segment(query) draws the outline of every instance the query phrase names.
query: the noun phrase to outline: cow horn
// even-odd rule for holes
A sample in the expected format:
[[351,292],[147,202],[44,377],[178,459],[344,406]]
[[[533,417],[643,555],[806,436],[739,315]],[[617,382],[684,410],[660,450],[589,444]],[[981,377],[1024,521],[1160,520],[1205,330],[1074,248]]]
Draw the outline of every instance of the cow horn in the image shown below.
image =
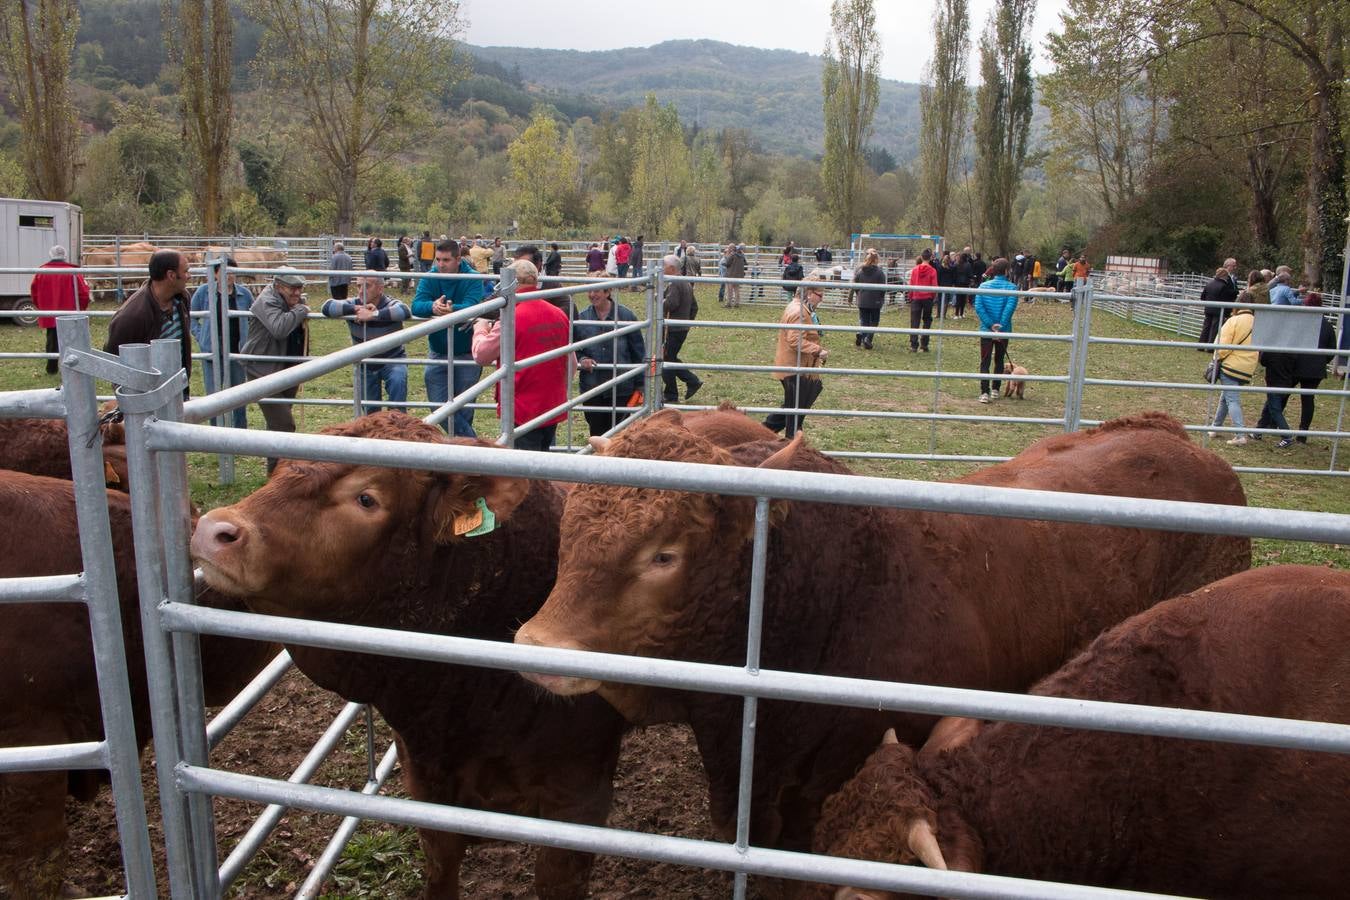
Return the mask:
[[894,728],[888,728],[883,736],[882,745],[888,745],[899,744],[898,738]]
[[612,439],[600,436],[592,436],[588,438],[588,442],[592,449],[597,453],[603,453],[608,449]]
[[785,470],[791,468],[791,461],[795,454],[804,444],[804,433],[799,430],[790,442],[759,465],[760,468]]
[[931,869],[947,870],[947,866],[932,827],[925,818],[916,818],[911,821],[908,829],[907,838],[909,848],[925,866]]

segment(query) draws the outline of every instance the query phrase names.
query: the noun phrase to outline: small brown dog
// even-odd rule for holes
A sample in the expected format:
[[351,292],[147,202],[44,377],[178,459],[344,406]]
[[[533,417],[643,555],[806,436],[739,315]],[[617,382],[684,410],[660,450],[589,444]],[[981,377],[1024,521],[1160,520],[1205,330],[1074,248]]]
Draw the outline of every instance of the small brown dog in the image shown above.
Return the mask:
[[[1019,400],[1024,399],[1025,381],[1010,379],[1004,382],[1003,397],[1009,398],[1015,395]],[[1028,374],[1028,370],[1020,365],[1016,365],[1010,361],[1006,361],[1004,367],[1004,374],[1012,376],[1024,376]]]

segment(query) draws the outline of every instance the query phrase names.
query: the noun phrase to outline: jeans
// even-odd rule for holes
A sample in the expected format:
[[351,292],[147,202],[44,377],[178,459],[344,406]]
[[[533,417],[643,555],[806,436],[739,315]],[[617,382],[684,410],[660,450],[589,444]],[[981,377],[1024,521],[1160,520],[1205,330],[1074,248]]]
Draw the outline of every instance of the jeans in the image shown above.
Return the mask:
[[[791,375],[781,381],[784,394],[784,410],[798,409],[805,410],[811,408],[823,390],[823,381],[819,378],[808,378],[801,375]],[[776,412],[770,414],[764,421],[764,425],[771,430],[777,432],[781,431],[789,438],[793,437],[803,424],[806,413],[797,414]]]
[[[453,365],[453,388],[455,397],[472,386],[480,380],[482,367],[473,362],[470,353],[454,356]],[[424,376],[428,401],[441,406],[451,398],[447,392],[447,365],[434,364],[426,367]],[[473,426],[474,410],[465,406],[454,414],[453,434],[458,437],[477,437]],[[429,354],[431,359],[446,362],[446,356],[431,350]],[[443,423],[442,427],[449,431],[449,426]]]
[[[996,375],[1001,375],[1004,369],[1008,340],[1004,339],[980,338],[980,374],[986,374],[990,373],[991,354],[993,358],[993,367]],[[980,390],[983,395],[991,393],[990,380],[980,379]],[[1001,380],[997,379],[992,381],[992,393],[997,394],[1001,388]]]
[[[203,380],[205,393],[210,394],[217,390],[213,360],[202,360]],[[237,362],[230,362],[230,376],[231,387],[245,383],[246,379],[242,364]],[[247,407],[239,407],[231,411],[232,421],[232,427],[243,429],[247,429]]]
[[629,263],[616,263],[618,278],[624,278],[628,277]]
[[[367,402],[362,406],[363,414],[371,414],[379,411],[383,408],[377,403],[383,399],[382,386],[387,393],[388,400],[392,403],[404,403],[407,399],[407,364],[395,363],[367,364],[362,365],[362,399]],[[392,409],[402,409],[399,407],[388,407]]]
[[[1222,391],[1213,426],[1217,427],[1223,425],[1226,417],[1231,416],[1233,425],[1238,428],[1245,428],[1240,401],[1240,394],[1235,391]],[[1219,376],[1219,384],[1236,386],[1244,383],[1220,371]]]
[[[864,308],[860,306],[858,310],[859,324],[860,328],[869,328],[878,326],[880,322],[881,308]],[[864,346],[870,349],[874,343],[875,332],[869,331],[859,331],[855,336],[855,346]]]

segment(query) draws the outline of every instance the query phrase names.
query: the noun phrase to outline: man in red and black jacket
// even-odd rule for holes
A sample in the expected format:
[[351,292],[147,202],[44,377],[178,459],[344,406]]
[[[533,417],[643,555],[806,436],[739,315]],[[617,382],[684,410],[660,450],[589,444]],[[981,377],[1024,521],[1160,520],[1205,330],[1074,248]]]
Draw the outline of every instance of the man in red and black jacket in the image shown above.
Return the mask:
[[[91,297],[89,288],[82,275],[58,273],[49,274],[41,273],[34,276],[30,289],[30,295],[37,309],[42,311],[83,310],[88,308]],[[46,330],[46,354],[58,354],[58,342],[55,317],[43,316],[38,319],[38,325]],[[68,262],[66,248],[58,245],[51,248],[49,261],[41,266],[42,269],[65,270],[79,268]],[[58,359],[53,356],[46,361],[46,371],[48,375],[58,374]]]
[[[931,330],[935,292],[917,290],[910,292],[908,297],[910,310],[910,328],[918,329],[921,323],[924,330]],[[925,249],[908,276],[910,285],[920,287],[938,287],[938,274],[932,263],[932,249]],[[910,352],[918,352],[921,348],[923,352],[929,352],[929,336],[915,333],[910,335]]]

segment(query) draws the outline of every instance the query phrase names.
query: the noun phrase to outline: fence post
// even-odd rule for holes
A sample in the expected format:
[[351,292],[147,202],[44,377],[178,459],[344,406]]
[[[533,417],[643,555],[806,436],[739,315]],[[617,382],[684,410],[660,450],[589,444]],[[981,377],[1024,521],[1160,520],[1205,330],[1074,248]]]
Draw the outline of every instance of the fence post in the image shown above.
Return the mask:
[[[191,604],[195,601],[193,568],[188,552],[191,506],[185,453],[157,453],[155,461],[159,489],[156,493],[162,546],[164,555],[165,597],[168,601]],[[199,639],[195,632],[175,632],[170,637],[181,737],[182,758],[191,765],[209,765],[204,706]],[[212,797],[194,792],[186,796],[196,885],[201,897],[217,897],[219,893]],[[178,340],[156,340],[151,343],[151,365],[161,373],[175,373],[181,369],[181,349]],[[183,393],[176,390],[167,396],[157,415],[164,421],[183,421]]]
[[1071,344],[1071,363],[1070,380],[1066,407],[1065,432],[1071,432],[1080,429],[1082,405],[1089,351],[1089,341],[1093,296],[1093,290],[1090,280],[1081,289],[1075,307],[1073,340]]
[[[212,358],[217,389],[224,390],[233,386],[230,339],[231,331],[231,292],[228,282],[228,266],[218,256],[214,266],[208,264],[208,279],[214,279],[215,288],[209,291],[208,306],[212,331]],[[233,484],[235,479],[235,457],[230,454],[219,454],[218,459],[218,478],[221,485]],[[234,414],[232,410],[229,414],[223,413],[216,424],[223,427],[232,426]]]
[[[158,897],[150,844],[130,691],[120,603],[109,521],[94,378],[62,365],[61,370],[81,555],[86,585],[85,589],[109,771],[128,895],[133,898]],[[87,316],[56,318],[60,355],[69,350],[90,351],[91,341]]]
[[114,252],[115,256],[114,263],[119,270],[116,276],[115,293],[116,302],[119,306],[125,300],[122,277],[120,270],[122,264],[121,259],[121,240],[120,236],[114,236]]
[[514,282],[505,293],[506,304],[500,311],[501,336],[498,363],[507,373],[499,383],[501,434],[500,442],[508,447],[514,447],[515,439],[515,391],[514,387],[515,367],[515,327],[516,295]]
[[[745,671],[750,675],[759,675],[769,520],[769,498],[759,496],[756,500],[752,557],[752,567]],[[748,851],[753,792],[753,769],[757,720],[757,697],[747,695],[743,700],[743,714],[735,848],[739,854],[744,854]],[[734,900],[745,900],[747,881],[745,872],[737,872],[734,881]]]
[[[157,473],[146,444],[144,425],[152,411],[137,410],[131,400],[139,395],[120,387],[117,392],[124,411],[128,468],[136,558],[140,612],[155,749],[170,890],[173,900],[185,900],[206,894],[196,889],[185,793],[177,787],[174,769],[180,759],[179,726],[168,637],[160,626],[158,607],[166,591],[156,496],[159,492]],[[119,348],[122,364],[144,371],[150,370],[150,345],[129,343]]]
[[654,314],[653,323],[653,355],[656,362],[653,373],[653,401],[652,412],[659,411],[664,405],[665,330],[664,313],[664,297],[665,287],[664,256],[657,263],[653,277],[654,285],[654,297],[652,308]]

